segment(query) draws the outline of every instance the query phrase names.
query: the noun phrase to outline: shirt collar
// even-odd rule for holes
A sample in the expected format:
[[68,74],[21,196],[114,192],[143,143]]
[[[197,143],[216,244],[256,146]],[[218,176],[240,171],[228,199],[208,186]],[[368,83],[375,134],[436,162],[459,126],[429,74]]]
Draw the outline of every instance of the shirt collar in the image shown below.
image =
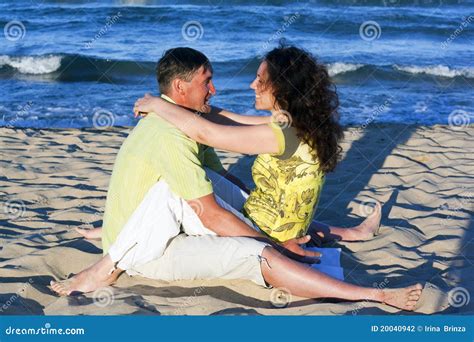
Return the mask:
[[168,96],[164,94],[161,94],[161,98],[162,98],[167,101],[171,103],[176,104],[176,102]]

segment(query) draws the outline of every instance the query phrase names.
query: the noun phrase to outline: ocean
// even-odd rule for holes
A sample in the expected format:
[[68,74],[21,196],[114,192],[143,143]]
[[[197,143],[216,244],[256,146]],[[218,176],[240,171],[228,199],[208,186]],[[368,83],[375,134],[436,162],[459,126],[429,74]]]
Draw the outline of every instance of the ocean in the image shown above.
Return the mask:
[[373,122],[383,123],[444,124],[467,125],[474,117],[474,3],[470,1],[422,0],[272,1],[227,1],[215,0],[171,1],[123,0],[119,1],[39,0],[19,0],[0,2],[0,26],[4,29],[0,38],[0,126],[53,128],[75,127],[134,126],[137,121],[132,114],[133,102],[147,92],[158,94],[154,66],[165,50],[179,46],[188,46],[204,52],[212,61],[217,92],[211,103],[239,113],[265,115],[253,108],[254,93],[249,87],[263,55],[278,44],[280,39],[308,50],[327,65],[339,92],[341,122],[345,125],[367,125]]

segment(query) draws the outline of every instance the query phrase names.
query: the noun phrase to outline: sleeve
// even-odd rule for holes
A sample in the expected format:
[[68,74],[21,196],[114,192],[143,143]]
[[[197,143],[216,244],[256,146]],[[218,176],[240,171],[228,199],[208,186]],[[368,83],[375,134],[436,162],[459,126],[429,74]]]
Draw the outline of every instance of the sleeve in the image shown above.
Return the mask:
[[293,127],[289,127],[282,130],[282,131],[284,138],[285,147],[284,148],[284,152],[280,155],[276,156],[277,158],[281,160],[285,160],[291,158],[296,152],[300,144],[300,140],[297,135],[297,130]]
[[203,166],[205,166],[211,169],[216,172],[220,172],[225,169],[224,168],[221,162],[214,149],[214,148],[210,147],[206,145],[200,145],[202,149],[202,154]]
[[156,167],[161,176],[168,184],[174,193],[186,200],[191,200],[205,196],[213,192],[212,185],[206,174],[202,164],[199,158],[199,149],[197,143],[182,134],[167,134],[160,136],[160,143],[159,150],[159,155],[155,159]]
[[272,122],[267,125],[273,130],[273,132],[278,142],[278,153],[272,154],[274,156],[278,156],[282,155],[285,151],[285,137],[283,133],[282,128],[277,124]]

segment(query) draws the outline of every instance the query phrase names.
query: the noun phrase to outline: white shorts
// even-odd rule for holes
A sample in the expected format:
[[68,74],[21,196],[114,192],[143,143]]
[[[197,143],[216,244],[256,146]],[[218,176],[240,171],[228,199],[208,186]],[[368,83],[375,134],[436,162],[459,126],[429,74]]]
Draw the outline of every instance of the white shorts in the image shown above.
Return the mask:
[[267,244],[251,238],[241,237],[221,237],[208,235],[202,236],[189,236],[185,234],[180,234],[172,240],[161,257],[127,271],[131,275],[138,275],[148,278],[168,281],[206,279],[245,279],[250,280],[261,286],[266,286],[261,270],[260,262],[262,253]]
[[[109,250],[109,255],[116,266],[131,275],[137,274],[149,278],[166,280],[223,278],[228,279],[248,279],[265,286],[261,272],[260,263],[262,251],[268,244],[251,238],[239,237],[218,237],[215,233],[204,227],[198,216],[187,202],[172,192],[166,182],[160,181],[151,188],[140,205],[135,211]],[[254,229],[259,230],[241,212],[247,194],[223,177],[210,170],[205,171],[212,182],[217,203],[225,209],[231,212]]]

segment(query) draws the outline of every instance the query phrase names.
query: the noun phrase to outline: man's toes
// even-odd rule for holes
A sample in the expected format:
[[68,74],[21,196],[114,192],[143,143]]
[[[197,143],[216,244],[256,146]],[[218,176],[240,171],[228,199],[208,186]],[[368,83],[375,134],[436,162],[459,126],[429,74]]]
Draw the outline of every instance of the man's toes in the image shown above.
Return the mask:
[[55,283],[51,285],[52,290],[57,293],[59,294],[62,288],[58,283]]
[[53,291],[60,295],[65,296],[69,294],[69,291],[67,287],[61,282],[59,282],[51,281],[50,284]]
[[67,288],[63,285],[62,285],[60,286],[59,286],[57,291],[59,295],[65,296],[69,295],[69,292]]

